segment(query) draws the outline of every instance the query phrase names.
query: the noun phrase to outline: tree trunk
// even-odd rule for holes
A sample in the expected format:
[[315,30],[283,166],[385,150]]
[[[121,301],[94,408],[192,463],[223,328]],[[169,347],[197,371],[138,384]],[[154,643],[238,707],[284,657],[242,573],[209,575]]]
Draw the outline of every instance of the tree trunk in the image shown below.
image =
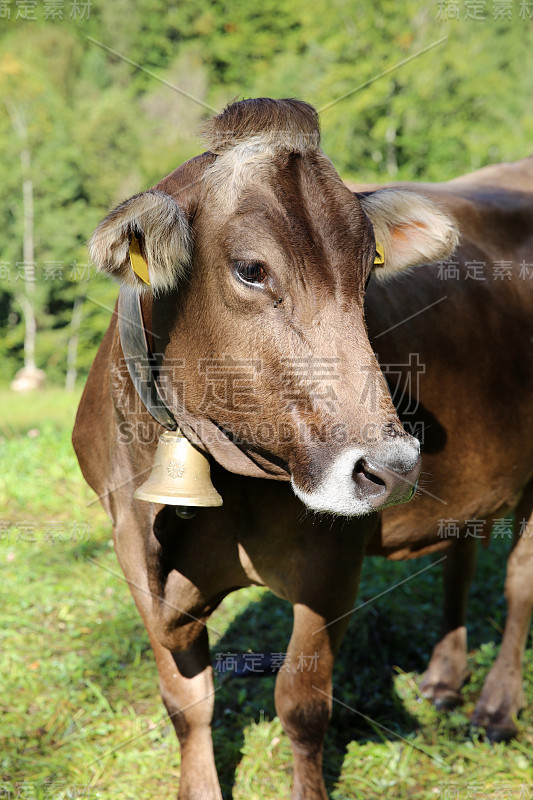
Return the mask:
[[23,218],[23,240],[24,294],[17,294],[16,299],[22,308],[25,326],[24,349],[24,368],[30,371],[36,371],[35,356],[36,334],[35,299],[34,227],[33,181],[31,175],[31,153],[29,145],[27,124],[22,113],[16,104],[7,99],[3,99],[15,132],[21,144],[20,158],[22,179]]
[[21,151],[21,161],[23,184],[23,255],[25,279],[25,302],[23,306],[23,311],[25,320],[24,361],[25,368],[35,369],[36,320],[35,315],[35,274],[34,251],[34,218],[33,195],[33,184],[31,176],[31,155],[28,147],[24,147]]
[[77,372],[77,357],[79,337],[79,332],[81,325],[83,303],[85,299],[85,294],[77,296],[74,302],[70,326],[70,333],[67,350],[67,369],[65,387],[67,391],[73,391],[75,387]]
[[397,129],[395,123],[391,122],[387,129],[385,134],[386,146],[386,156],[387,170],[388,174],[391,178],[395,178],[398,172],[398,168],[396,150],[396,143]]

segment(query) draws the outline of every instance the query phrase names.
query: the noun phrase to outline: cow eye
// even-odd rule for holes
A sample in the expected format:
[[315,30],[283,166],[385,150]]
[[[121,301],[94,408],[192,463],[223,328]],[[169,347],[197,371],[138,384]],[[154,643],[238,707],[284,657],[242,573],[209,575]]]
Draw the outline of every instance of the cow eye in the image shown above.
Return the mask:
[[248,262],[238,261],[234,263],[236,271],[239,278],[246,283],[251,284],[260,284],[264,283],[267,277],[266,271],[262,263],[254,261]]

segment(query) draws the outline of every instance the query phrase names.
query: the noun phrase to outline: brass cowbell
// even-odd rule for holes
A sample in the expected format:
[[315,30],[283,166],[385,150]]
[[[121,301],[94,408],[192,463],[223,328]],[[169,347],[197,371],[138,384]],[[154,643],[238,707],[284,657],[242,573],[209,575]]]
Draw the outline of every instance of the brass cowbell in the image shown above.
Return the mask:
[[174,431],[165,431],[159,438],[154,464],[149,478],[134,493],[135,498],[143,501],[190,507],[214,507],[222,505],[223,500],[211,483],[209,461],[192,445],[178,428]]

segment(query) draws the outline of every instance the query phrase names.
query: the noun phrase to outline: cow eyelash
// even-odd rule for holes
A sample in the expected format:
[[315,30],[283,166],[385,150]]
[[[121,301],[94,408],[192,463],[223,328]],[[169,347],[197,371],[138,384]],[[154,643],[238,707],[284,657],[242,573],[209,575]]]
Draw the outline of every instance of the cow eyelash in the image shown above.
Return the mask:
[[234,261],[234,267],[237,275],[244,283],[252,285],[261,285],[267,280],[267,273],[263,264],[258,261]]

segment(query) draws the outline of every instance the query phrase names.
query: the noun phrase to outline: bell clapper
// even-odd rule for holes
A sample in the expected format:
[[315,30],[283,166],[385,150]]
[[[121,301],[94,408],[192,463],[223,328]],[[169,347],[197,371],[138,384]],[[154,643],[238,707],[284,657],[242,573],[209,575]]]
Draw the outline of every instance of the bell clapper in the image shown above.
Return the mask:
[[189,506],[176,506],[175,512],[178,517],[182,519],[187,520],[191,519],[195,517],[197,513],[197,508]]

